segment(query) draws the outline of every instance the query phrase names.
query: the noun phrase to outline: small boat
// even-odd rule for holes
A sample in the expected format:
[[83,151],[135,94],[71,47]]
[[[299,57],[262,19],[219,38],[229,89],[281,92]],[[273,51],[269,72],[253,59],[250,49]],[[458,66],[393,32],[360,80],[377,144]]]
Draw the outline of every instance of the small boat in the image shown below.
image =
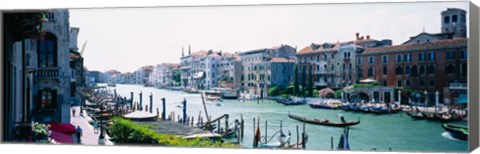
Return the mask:
[[109,87],[116,87],[116,84],[114,83],[110,83],[106,85]]
[[461,115],[454,115],[447,113],[443,113],[441,114],[434,114],[434,116],[435,120],[436,120],[444,122],[449,122],[460,121],[464,119],[465,118]]
[[232,89],[226,89],[223,91],[222,98],[225,99],[237,99],[238,97],[238,92],[237,94],[236,90]]
[[306,101],[294,101],[290,99],[277,99],[276,102],[279,103],[286,105],[301,105],[306,104]]
[[459,125],[445,123],[445,124],[442,125],[443,128],[450,133],[451,136],[457,139],[464,140],[468,140],[468,127]]
[[400,109],[402,108],[390,108],[382,107],[380,108],[371,108],[369,112],[371,113],[378,114],[390,114],[397,113],[402,110]]
[[314,124],[329,126],[338,127],[345,127],[352,126],[356,125],[360,123],[360,120],[359,120],[355,122],[336,123],[331,122],[328,120],[309,119],[302,117],[290,114],[288,116],[293,119],[304,122]]
[[329,109],[339,109],[342,104],[340,101],[334,100],[323,100],[319,102],[314,102],[308,103],[310,107],[314,108]]

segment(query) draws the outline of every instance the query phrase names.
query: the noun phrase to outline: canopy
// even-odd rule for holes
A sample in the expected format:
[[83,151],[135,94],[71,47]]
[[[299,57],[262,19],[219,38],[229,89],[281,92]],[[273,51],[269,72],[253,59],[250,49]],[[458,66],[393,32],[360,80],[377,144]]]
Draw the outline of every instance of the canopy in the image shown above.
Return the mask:
[[71,144],[75,143],[75,142],[72,135],[76,133],[76,129],[75,128],[72,124],[69,124],[52,122],[48,124],[50,125],[49,129],[51,132],[50,137],[55,140],[55,142],[63,144]]
[[361,83],[366,83],[377,82],[377,80],[372,79],[368,78],[366,79],[360,80]]
[[133,120],[146,121],[155,121],[157,117],[157,116],[158,115],[147,112],[143,111],[136,111],[131,113],[130,113],[123,116],[125,118]]
[[323,88],[325,89],[320,89],[322,90],[318,91],[319,96],[324,97],[328,95],[329,94],[335,94],[335,92],[330,88]]

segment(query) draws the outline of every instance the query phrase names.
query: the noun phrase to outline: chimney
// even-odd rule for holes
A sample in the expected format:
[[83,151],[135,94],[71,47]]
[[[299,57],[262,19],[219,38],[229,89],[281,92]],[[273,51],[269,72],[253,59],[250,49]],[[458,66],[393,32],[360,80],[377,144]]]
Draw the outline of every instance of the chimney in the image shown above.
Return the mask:
[[370,35],[368,35],[367,34],[366,39],[370,39]]
[[360,35],[357,31],[356,36],[356,40],[359,40],[359,35]]

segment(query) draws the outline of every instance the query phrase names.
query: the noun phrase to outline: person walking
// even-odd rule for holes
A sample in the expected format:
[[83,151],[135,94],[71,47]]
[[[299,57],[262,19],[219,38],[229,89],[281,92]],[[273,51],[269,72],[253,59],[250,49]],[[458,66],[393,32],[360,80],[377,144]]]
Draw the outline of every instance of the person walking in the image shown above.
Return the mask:
[[75,117],[76,110],[73,105],[73,102],[71,106],[72,112],[72,116]]
[[94,120],[93,123],[94,133],[97,134],[98,132],[98,125],[96,120]]
[[79,127],[81,126],[77,126],[77,130],[76,128],[77,134],[77,140],[80,145],[81,143],[81,137],[83,132],[81,128]]

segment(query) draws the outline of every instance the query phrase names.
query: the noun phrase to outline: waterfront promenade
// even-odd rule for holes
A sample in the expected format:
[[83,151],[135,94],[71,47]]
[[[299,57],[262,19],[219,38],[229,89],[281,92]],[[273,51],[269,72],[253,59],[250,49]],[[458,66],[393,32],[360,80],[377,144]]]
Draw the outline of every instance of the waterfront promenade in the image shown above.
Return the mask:
[[[100,131],[97,131],[97,133],[94,132],[94,130],[93,126],[88,123],[92,119],[88,115],[84,109],[83,113],[84,111],[83,116],[80,116],[80,108],[79,106],[75,106],[71,108],[75,108],[77,112],[76,112],[74,116],[71,111],[70,114],[72,115],[71,118],[71,124],[75,126],[75,129],[78,125],[82,129],[83,133],[80,144],[87,145],[100,145],[98,140],[100,135]],[[108,139],[111,138],[107,135],[105,136],[106,140],[105,145],[113,145],[113,143]],[[78,143],[77,139],[75,137],[75,142]]]

